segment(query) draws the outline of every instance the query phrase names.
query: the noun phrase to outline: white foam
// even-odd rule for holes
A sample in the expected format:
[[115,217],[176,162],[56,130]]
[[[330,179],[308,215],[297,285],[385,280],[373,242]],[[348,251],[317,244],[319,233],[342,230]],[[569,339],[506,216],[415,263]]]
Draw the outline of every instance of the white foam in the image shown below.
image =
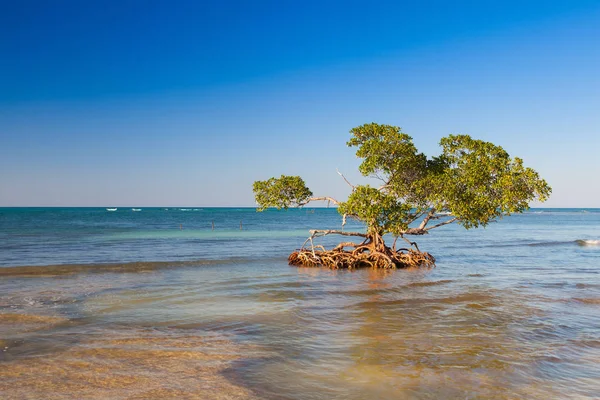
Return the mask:
[[600,246],[600,240],[595,240],[590,239],[586,240],[577,240],[576,242],[581,245],[586,246]]

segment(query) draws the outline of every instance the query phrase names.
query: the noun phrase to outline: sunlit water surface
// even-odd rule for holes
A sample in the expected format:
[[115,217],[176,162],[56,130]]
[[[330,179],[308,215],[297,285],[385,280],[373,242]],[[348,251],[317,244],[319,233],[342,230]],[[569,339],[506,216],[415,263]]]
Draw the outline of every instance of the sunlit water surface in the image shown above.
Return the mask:
[[[39,230],[22,214],[19,227],[14,227],[14,211],[0,214],[4,239],[0,263],[0,327],[0,394],[7,399],[201,398],[250,399],[436,399],[597,398],[600,388],[600,221],[599,210],[559,210],[515,216],[476,232],[451,226],[419,241],[421,248],[437,256],[437,268],[431,270],[343,271],[289,267],[286,262],[287,252],[303,244],[306,226],[333,227],[340,222],[334,211],[256,214],[243,210],[217,210],[203,220],[198,216],[181,218],[182,228],[171,210],[167,221],[158,214],[136,223],[132,214],[72,216],[64,209],[62,222],[90,229],[84,222],[102,221],[98,230],[83,233],[74,228],[53,234],[51,222],[37,214]],[[221,225],[245,221],[242,231],[233,228],[211,231],[212,217]],[[104,253],[111,266],[99,265]],[[11,268],[17,265],[33,265],[39,268]],[[131,261],[164,261],[135,264]]]

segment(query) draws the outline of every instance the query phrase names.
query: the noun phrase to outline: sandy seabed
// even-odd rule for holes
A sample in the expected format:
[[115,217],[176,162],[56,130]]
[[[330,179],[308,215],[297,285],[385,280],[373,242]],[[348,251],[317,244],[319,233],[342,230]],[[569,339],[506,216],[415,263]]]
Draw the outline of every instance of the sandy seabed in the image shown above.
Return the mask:
[[3,350],[0,354],[0,392],[4,400],[15,399],[163,399],[167,398],[190,399],[255,399],[250,391],[228,380],[223,374],[232,363],[250,350],[227,339],[214,336],[196,336],[187,332],[165,329],[120,329],[91,331],[83,336],[60,333],[61,326],[77,324],[64,318],[27,314],[0,314],[0,327],[2,332],[22,332],[26,336],[21,340],[4,340],[0,342]]

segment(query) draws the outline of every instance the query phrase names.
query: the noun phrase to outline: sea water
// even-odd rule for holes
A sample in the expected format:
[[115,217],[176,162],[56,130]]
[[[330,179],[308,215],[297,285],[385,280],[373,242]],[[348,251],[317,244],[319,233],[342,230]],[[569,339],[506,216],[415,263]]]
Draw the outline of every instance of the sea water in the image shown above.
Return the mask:
[[[142,208],[140,212],[120,207],[115,212],[100,208],[0,208],[0,392],[3,398],[79,398],[83,399],[122,398],[400,399],[479,398],[597,398],[600,388],[600,209],[538,209],[506,218],[483,229],[466,230],[454,224],[416,238],[420,248],[436,256],[436,269],[383,271],[377,270],[341,271],[287,266],[287,254],[303,245],[310,229],[341,229],[341,219],[335,209],[305,209],[257,213],[253,208]],[[343,230],[363,231],[362,225],[351,221]],[[338,239],[330,235],[319,243],[332,246]]]

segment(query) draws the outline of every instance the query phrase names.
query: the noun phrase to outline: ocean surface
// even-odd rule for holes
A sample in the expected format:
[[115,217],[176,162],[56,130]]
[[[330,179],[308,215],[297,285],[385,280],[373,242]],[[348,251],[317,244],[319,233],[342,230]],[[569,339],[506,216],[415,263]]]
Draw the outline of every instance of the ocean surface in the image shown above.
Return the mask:
[[[436,256],[436,269],[384,271],[378,270],[341,271],[287,266],[287,254],[303,245],[310,229],[340,228],[341,220],[335,209],[306,209],[257,213],[253,208],[142,208],[138,211],[120,207],[115,211],[99,208],[0,208],[0,398],[5,399],[214,399],[596,399],[600,392],[600,209],[535,209],[471,231],[451,224],[417,239],[420,249]],[[319,242],[327,246],[336,245],[338,239],[330,236]],[[360,224],[346,225],[345,230],[361,230]]]

